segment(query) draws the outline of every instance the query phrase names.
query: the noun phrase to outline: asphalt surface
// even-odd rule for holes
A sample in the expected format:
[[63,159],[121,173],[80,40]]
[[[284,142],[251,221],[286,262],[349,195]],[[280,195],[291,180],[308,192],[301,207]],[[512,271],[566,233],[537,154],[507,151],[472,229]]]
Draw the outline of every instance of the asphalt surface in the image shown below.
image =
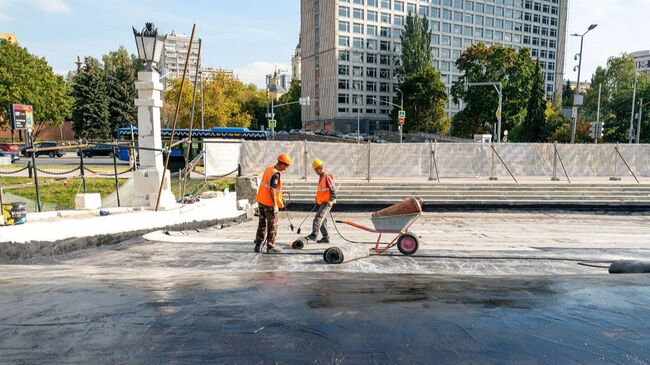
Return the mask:
[[[644,275],[614,276],[607,275],[607,263],[620,258],[649,258],[650,216],[643,214],[500,213],[428,213],[411,229],[422,236],[421,249],[414,257],[405,257],[395,251],[342,265],[324,265],[321,246],[311,245],[299,252],[286,250],[280,255],[259,255],[251,252],[255,222],[198,231],[160,233],[138,241],[39,260],[0,263],[0,363],[50,364],[55,363],[215,363],[420,364],[443,363],[496,364],[646,364],[650,363],[650,311],[650,283]],[[296,238],[284,217],[279,241],[283,246]],[[372,240],[372,235],[341,227],[343,235],[354,240]],[[369,224],[368,213],[346,213],[339,217]],[[303,213],[293,213],[292,221],[298,225]],[[345,244],[339,237],[333,244]]]

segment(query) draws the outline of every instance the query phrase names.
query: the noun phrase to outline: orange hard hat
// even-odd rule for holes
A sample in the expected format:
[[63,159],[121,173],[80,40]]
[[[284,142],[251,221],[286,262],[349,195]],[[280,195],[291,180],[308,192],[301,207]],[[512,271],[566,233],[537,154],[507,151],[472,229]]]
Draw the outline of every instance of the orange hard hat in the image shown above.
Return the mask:
[[288,166],[290,166],[292,162],[291,158],[286,154],[284,153],[280,155],[279,155],[277,159],[277,161],[285,164]]

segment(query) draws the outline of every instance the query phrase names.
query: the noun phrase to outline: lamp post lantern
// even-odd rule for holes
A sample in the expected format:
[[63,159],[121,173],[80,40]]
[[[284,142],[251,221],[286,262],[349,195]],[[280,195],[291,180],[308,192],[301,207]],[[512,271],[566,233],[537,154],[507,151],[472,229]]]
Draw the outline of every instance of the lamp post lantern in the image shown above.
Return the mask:
[[580,97],[579,99],[580,87],[581,67],[583,56],[583,52],[584,36],[592,30],[596,28],[599,24],[591,24],[585,33],[581,34],[571,34],[571,36],[580,37],[581,41],[580,46],[580,52],[575,57],[576,61],[579,56],[579,64],[574,68],[574,72],[577,68],[578,75],[576,87],[574,95],[573,112],[572,111],[573,117],[571,143],[575,143],[576,137],[576,133],[578,117],[578,106],[582,105],[582,101]]
[[163,104],[161,94],[163,87],[157,67],[160,61],[166,36],[159,34],[153,23],[146,23],[145,27],[140,31],[133,27],[133,32],[138,53],[138,59],[144,64],[144,70],[139,72],[136,87],[138,94],[135,104],[138,108],[138,152],[140,167],[134,174],[134,191],[133,206],[141,206],[155,208],[158,199],[159,189],[162,179],[166,179],[160,194],[160,207],[165,210],[176,206],[176,200],[171,191],[171,182],[168,174],[164,174],[160,117]]

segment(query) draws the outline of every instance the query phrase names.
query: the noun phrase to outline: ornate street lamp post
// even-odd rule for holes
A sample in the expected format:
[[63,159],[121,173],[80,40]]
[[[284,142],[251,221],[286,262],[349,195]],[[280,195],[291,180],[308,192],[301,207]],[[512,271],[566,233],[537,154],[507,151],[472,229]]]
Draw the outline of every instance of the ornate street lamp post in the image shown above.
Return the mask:
[[160,115],[163,104],[161,97],[163,86],[160,80],[160,75],[157,68],[163,51],[166,35],[159,35],[157,30],[153,23],[146,23],[145,28],[140,31],[133,28],[133,32],[138,53],[138,57],[145,67],[143,71],[138,72],[138,79],[136,83],[138,94],[135,104],[138,108],[138,141],[139,169],[134,174],[134,193],[133,206],[143,206],[155,208],[158,197],[159,188],[164,175],[165,182],[161,191],[160,208],[165,209],[176,207],[176,200],[171,191],[170,174],[163,174],[164,169],[162,147]]

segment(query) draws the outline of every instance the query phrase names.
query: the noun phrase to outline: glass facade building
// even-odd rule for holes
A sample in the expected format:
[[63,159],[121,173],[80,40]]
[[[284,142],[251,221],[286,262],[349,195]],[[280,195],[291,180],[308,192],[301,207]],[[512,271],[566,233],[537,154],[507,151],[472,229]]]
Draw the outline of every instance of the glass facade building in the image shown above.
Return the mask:
[[[496,44],[518,48],[529,48],[534,59],[539,58],[544,73],[546,92],[549,97],[562,89],[568,0],[301,0],[301,33],[303,37],[303,94],[318,101],[302,112],[306,127],[333,127],[344,132],[356,130],[356,122],[363,119],[361,130],[366,132],[376,128],[389,129],[389,117],[397,86],[395,73],[401,53],[401,36],[408,12],[428,18],[432,32],[432,48],[434,65],[439,71],[448,90],[460,75],[454,64],[465,49],[475,43]],[[450,117],[463,107],[450,101],[446,107]]]

